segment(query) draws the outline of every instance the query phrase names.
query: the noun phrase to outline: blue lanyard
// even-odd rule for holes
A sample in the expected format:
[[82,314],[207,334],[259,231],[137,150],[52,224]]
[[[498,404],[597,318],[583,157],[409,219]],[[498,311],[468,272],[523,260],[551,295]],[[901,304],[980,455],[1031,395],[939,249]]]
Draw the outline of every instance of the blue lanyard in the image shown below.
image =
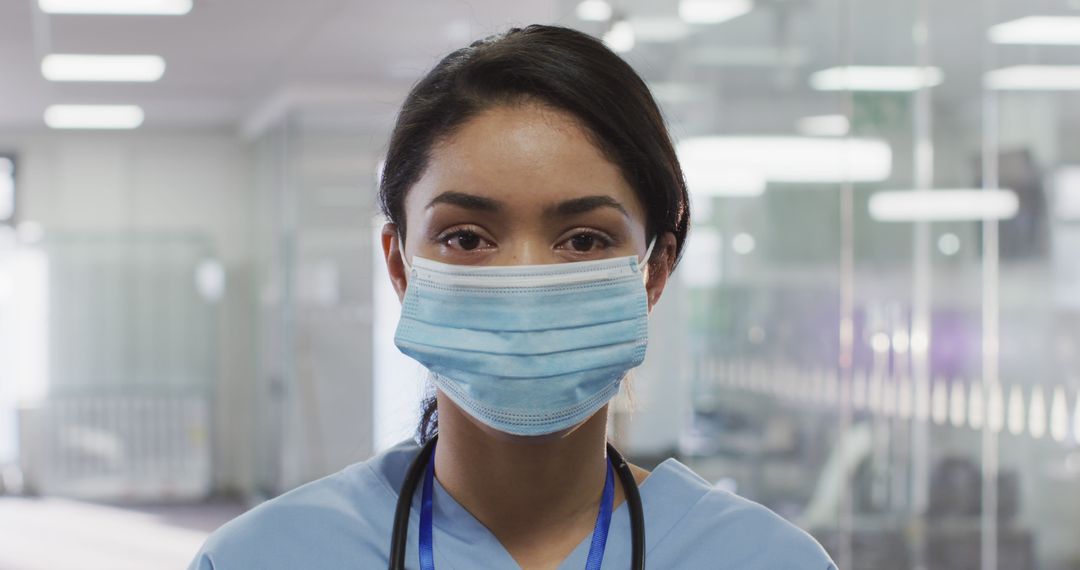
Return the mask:
[[[608,461],[606,478],[586,564],[586,570],[600,570],[602,562],[612,515],[614,496],[614,474],[612,465]],[[432,515],[433,503],[434,455],[433,451],[427,464],[422,493],[419,534],[419,559],[421,570],[434,570]]]

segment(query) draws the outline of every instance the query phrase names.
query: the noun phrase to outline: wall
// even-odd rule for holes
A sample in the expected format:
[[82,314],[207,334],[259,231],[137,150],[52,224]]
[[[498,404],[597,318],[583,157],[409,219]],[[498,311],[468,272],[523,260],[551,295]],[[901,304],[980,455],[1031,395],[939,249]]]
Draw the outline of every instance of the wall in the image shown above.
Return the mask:
[[250,394],[253,377],[253,302],[251,294],[251,188],[247,145],[229,131],[202,130],[161,133],[146,131],[115,133],[52,132],[0,133],[0,148],[18,155],[19,219],[37,222],[49,233],[96,231],[157,231],[180,230],[207,238],[226,269],[227,287],[218,309],[216,388],[215,478],[217,488],[242,489],[248,486],[251,447]]

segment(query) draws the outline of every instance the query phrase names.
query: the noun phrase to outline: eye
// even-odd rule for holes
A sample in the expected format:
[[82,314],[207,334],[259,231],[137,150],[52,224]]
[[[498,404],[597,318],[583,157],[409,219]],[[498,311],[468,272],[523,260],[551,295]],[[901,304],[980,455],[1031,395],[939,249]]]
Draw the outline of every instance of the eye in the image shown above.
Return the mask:
[[591,250],[597,242],[595,236],[587,234],[578,234],[570,239],[570,245],[574,250],[583,252]]
[[439,241],[444,245],[453,249],[459,249],[465,251],[470,251],[491,245],[476,232],[465,229],[451,232],[441,236]]
[[593,232],[584,232],[582,231],[574,234],[559,246],[563,248],[572,250],[579,253],[585,253],[605,249],[611,245],[612,241],[608,238],[600,234]]

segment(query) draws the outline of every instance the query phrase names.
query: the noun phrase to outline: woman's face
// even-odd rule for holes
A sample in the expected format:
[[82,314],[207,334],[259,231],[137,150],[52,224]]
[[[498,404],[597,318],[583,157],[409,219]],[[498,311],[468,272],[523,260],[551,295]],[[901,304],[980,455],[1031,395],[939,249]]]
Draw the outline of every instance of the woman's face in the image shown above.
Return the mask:
[[[572,115],[535,102],[492,107],[463,124],[447,139],[434,146],[425,173],[404,198],[407,233],[404,237],[406,259],[417,256],[445,263],[465,265],[529,265],[591,260],[645,254],[647,247],[645,210],[618,168],[601,153]],[[398,257],[397,227],[389,223],[383,233],[383,246],[391,276],[400,298],[404,296],[407,277]],[[650,309],[659,296],[669,271],[651,271],[647,282]],[[659,267],[668,268],[674,253],[674,235],[663,234],[655,247],[665,261]]]

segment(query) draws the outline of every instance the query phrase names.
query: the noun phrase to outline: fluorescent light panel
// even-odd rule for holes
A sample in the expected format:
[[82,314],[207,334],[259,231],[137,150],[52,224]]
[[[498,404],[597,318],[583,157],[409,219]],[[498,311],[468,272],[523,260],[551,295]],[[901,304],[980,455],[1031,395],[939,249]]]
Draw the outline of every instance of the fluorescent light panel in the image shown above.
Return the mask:
[[1064,91],[1080,90],[1080,66],[1021,65],[993,70],[986,73],[984,81],[987,88],[998,90]]
[[974,189],[942,189],[938,190],[907,190],[879,192],[870,197],[869,212],[873,219],[884,222],[937,222],[960,221],[1000,220],[1013,218],[1019,210],[1019,199],[1014,191],[1003,189],[990,190]]
[[1080,17],[1074,16],[1030,16],[992,26],[987,33],[992,42],[1000,44],[1044,45],[1080,45]]
[[886,180],[891,174],[892,148],[883,141],[874,139],[748,136],[715,136],[690,138],[679,143],[677,151],[684,170],[691,173],[687,178],[694,179],[693,170],[712,172],[725,169],[756,172],[768,182],[799,183],[872,182]]
[[52,105],[46,109],[44,116],[45,123],[50,127],[56,129],[134,129],[141,125],[144,119],[144,112],[140,107],[133,105]]
[[603,42],[608,48],[617,53],[623,53],[631,51],[635,44],[635,34],[632,25],[627,20],[621,20],[614,23],[608,32],[603,35]]
[[683,165],[689,191],[696,196],[705,197],[721,196],[726,197],[748,197],[761,195],[765,191],[767,182],[761,174],[753,171],[740,169],[721,164],[712,165],[699,162]]
[[850,127],[850,122],[846,116],[838,114],[826,115],[810,116],[802,118],[796,123],[796,128],[799,133],[810,136],[843,136],[849,133]]
[[1080,222],[1080,166],[1067,166],[1059,169],[1055,175],[1054,185],[1055,189],[1053,207],[1057,219],[1067,222]]
[[848,66],[831,68],[819,71],[811,75],[810,84],[814,89],[822,91],[852,91],[897,92],[913,91],[926,87],[932,87],[942,83],[944,75],[940,68],[930,67],[883,66]]
[[184,15],[191,11],[193,4],[192,0],[38,0],[38,5],[43,12],[53,14],[97,14],[120,15]]
[[70,54],[51,54],[42,59],[41,68],[43,76],[50,81],[91,81],[114,82],[152,82],[161,79],[165,69],[165,59],[155,55],[92,55]]
[[604,0],[584,0],[576,6],[576,14],[579,19],[585,21],[597,21],[601,22],[609,20],[611,18],[613,11],[611,4]]
[[678,7],[679,15],[685,22],[696,24],[717,24],[737,18],[752,11],[754,6],[752,0],[680,0]]
[[634,30],[635,39],[642,42],[669,43],[680,41],[690,34],[690,26],[681,19],[670,17],[634,17],[629,20]]

